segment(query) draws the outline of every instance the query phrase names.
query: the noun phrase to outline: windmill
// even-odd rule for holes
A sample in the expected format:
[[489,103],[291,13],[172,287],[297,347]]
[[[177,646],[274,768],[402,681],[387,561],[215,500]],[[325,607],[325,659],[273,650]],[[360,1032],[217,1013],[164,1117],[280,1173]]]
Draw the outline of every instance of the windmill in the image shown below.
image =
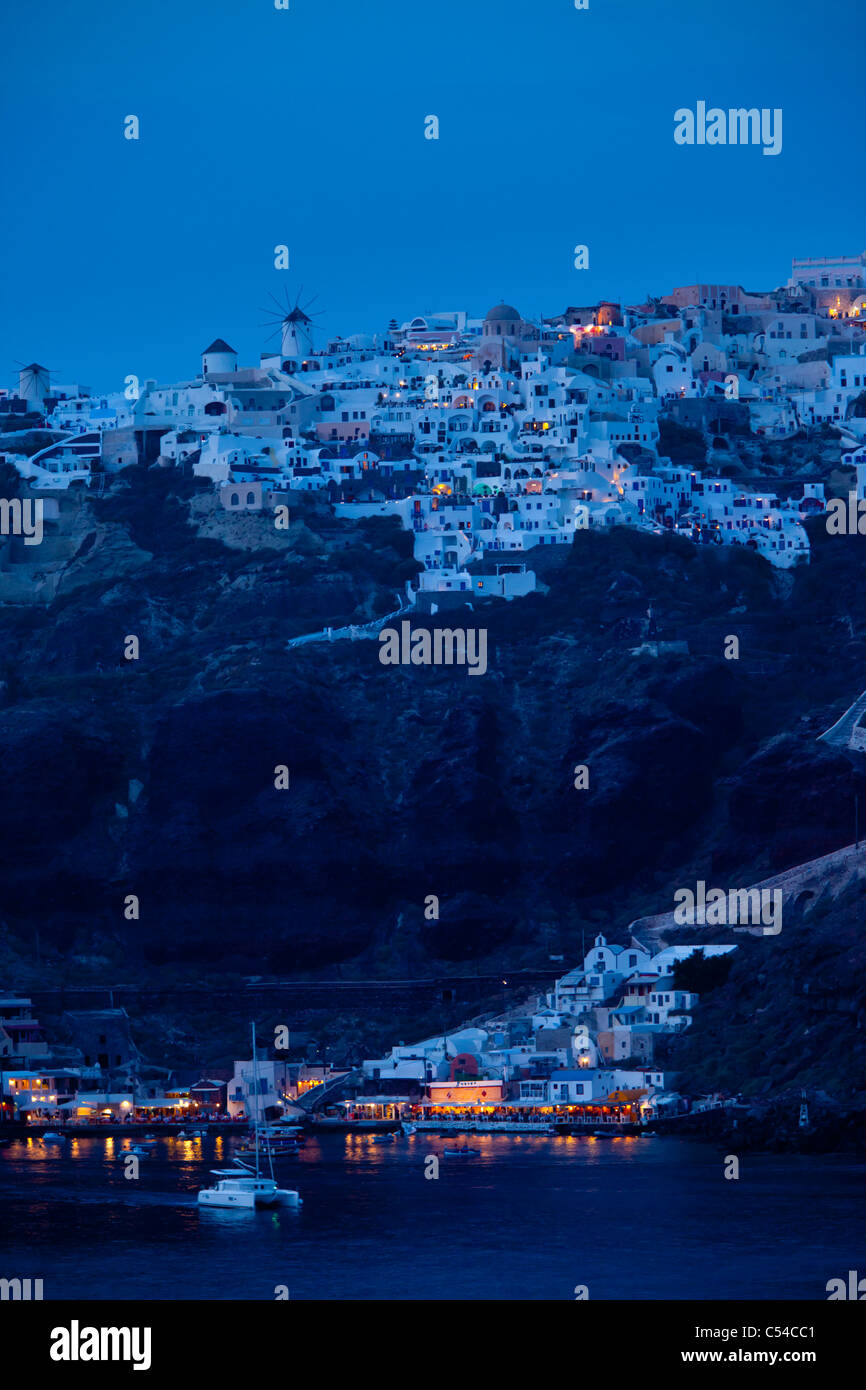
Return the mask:
[[50,392],[50,381],[51,371],[35,362],[28,365],[17,362],[19,369],[19,397],[24,400],[34,405],[36,409],[41,410],[43,405],[44,399]]
[[262,326],[271,326],[273,330],[268,341],[280,334],[280,354],[282,359],[298,364],[314,353],[313,336],[313,317],[308,312],[317,297],[317,295],[303,307],[300,302],[301,287],[293,305],[286,290],[283,301],[271,294],[275,309],[267,308],[261,310],[270,316]]

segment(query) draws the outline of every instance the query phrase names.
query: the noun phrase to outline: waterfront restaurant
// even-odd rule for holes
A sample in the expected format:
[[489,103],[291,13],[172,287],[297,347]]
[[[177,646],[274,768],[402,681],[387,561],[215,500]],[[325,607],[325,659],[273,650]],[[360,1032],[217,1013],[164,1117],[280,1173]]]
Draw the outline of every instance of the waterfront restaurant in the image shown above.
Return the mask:
[[216,1118],[224,1118],[227,1114],[227,1098],[228,1080],[203,1078],[189,1087],[188,1093],[192,1109],[204,1116],[212,1116]]
[[363,1122],[389,1120],[398,1120],[409,1113],[409,1103],[404,1097],[389,1095],[380,1095],[360,1098],[333,1106],[326,1107],[321,1113],[326,1118],[343,1120],[347,1122]]
[[504,1099],[505,1083],[500,1080],[474,1078],[470,1080],[433,1082],[428,1082],[429,1105],[446,1111],[455,1108],[462,1110],[468,1106],[480,1107],[482,1110],[501,1103]]
[[8,1106],[4,1104],[3,1109],[8,1118],[24,1119],[30,1121],[53,1117],[76,1092],[78,1081],[78,1073],[69,1069],[56,1069],[50,1073],[17,1069],[0,1071],[0,1089]]
[[75,1098],[59,1107],[72,1123],[107,1122],[128,1119],[133,1114],[133,1093],[79,1092]]
[[194,1107],[190,1097],[190,1088],[176,1088],[161,1095],[154,1096],[136,1102],[136,1117],[146,1121],[165,1120],[181,1120],[190,1116]]
[[548,1128],[619,1127],[640,1125],[644,1118],[641,1100],[647,1093],[642,1090],[617,1091],[589,1102],[552,1104],[547,1100],[522,1098],[514,1101],[494,1101],[478,1098],[465,1102],[439,1094],[433,1099],[433,1091],[456,1091],[455,1083],[444,1083],[430,1086],[431,1099],[412,1107],[412,1118],[429,1123],[438,1120],[448,1124],[478,1122],[482,1125],[524,1124],[533,1129]]

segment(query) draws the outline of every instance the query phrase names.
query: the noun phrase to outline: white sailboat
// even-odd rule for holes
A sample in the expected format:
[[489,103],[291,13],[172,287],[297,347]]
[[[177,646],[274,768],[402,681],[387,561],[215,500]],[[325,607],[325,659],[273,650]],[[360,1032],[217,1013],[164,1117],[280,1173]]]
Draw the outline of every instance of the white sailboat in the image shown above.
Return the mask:
[[256,1100],[254,1114],[255,1154],[255,1171],[237,1159],[235,1168],[210,1170],[218,1180],[215,1185],[199,1190],[198,1203],[203,1206],[224,1208],[253,1209],[258,1206],[299,1206],[303,1203],[297,1191],[279,1188],[274,1180],[272,1157],[266,1128],[263,1147],[268,1161],[269,1176],[262,1176],[260,1158],[260,1132],[258,1108],[258,1083],[255,1026],[253,1022],[252,1031],[253,1063]]

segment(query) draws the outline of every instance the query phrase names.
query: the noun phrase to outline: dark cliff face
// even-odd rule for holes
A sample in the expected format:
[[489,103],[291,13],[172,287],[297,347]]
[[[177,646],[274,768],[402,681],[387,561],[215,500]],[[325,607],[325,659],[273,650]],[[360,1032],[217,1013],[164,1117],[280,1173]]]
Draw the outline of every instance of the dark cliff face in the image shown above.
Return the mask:
[[[866,683],[866,652],[849,598],[853,552],[818,547],[814,568],[783,584],[757,556],[640,535],[583,535],[558,555],[532,556],[548,593],[411,622],[488,628],[488,672],[475,678],[460,668],[384,667],[376,640],[322,642],[286,650],[288,638],[390,612],[414,569],[410,537],[392,522],[339,523],[322,504],[299,498],[285,538],[263,529],[264,549],[237,551],[198,536],[187,518],[194,486],[132,471],[134,486],[88,502],[95,523],[151,556],[132,573],[79,582],[76,559],[51,608],[2,611],[5,683],[0,719],[5,774],[0,823],[5,892],[2,918],[25,959],[36,927],[48,956],[97,954],[115,965],[290,973],[360,959],[368,969],[399,974],[445,962],[536,964],[555,950],[572,959],[588,926],[619,934],[635,916],[668,908],[675,886],[718,871],[732,885],[852,840],[854,776],[850,760],[814,740]],[[635,655],[651,603],[663,637],[689,641],[690,655]],[[740,661],[723,660],[724,637],[741,633]],[[129,893],[139,897],[139,918],[126,921],[122,904]],[[140,638],[139,661],[122,657],[128,634]],[[587,789],[573,787],[578,763],[590,769]],[[275,768],[289,767],[289,789],[275,788]]]
[[866,961],[863,920],[866,909],[866,884],[852,876],[831,891],[808,893],[786,910],[781,933],[772,937],[730,937],[738,946],[727,981],[722,987],[703,992],[690,1029],[670,1046],[669,1060],[684,1090],[725,1090],[756,1098],[793,1089],[789,1113],[796,1114],[797,1088],[825,1088],[836,1102],[863,1111],[866,1040],[863,1027],[866,992],[863,984]]

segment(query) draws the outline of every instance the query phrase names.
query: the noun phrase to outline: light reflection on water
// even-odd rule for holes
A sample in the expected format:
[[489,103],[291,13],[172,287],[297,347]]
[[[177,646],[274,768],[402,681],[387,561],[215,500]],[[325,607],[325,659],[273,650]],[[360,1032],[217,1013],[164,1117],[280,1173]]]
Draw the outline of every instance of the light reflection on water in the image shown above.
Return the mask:
[[[279,1184],[300,1190],[303,1207],[243,1212],[198,1208],[197,1191],[213,1182],[209,1169],[226,1165],[240,1142],[236,1135],[187,1140],[158,1136],[150,1154],[140,1159],[138,1180],[126,1178],[123,1155],[136,1139],[77,1136],[64,1144],[44,1144],[30,1137],[0,1150],[0,1228],[3,1236],[2,1277],[43,1277],[46,1298],[273,1298],[276,1286],[287,1285],[292,1299],[571,1299],[576,1284],[588,1284],[591,1298],[825,1298],[825,1283],[861,1262],[865,1221],[860,1198],[864,1165],[858,1158],[742,1155],[740,1181],[724,1181],[724,1154],[711,1145],[665,1139],[483,1134],[443,1136],[422,1132],[390,1143],[374,1144],[371,1134],[310,1136],[297,1157],[274,1160]],[[480,1152],[472,1157],[447,1157],[443,1150],[468,1145]],[[439,1160],[439,1177],[426,1179],[431,1154]]]

